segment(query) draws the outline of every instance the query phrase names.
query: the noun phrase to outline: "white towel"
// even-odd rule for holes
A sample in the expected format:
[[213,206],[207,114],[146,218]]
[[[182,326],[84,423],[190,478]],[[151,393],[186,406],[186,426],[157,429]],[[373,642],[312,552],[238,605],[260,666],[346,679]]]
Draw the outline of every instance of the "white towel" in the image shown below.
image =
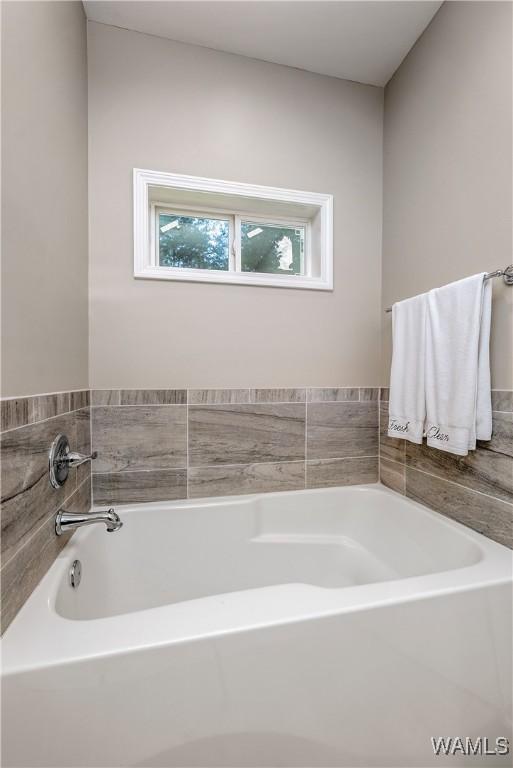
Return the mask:
[[489,350],[491,310],[491,285],[485,279],[485,272],[430,291],[427,300],[425,385],[426,389],[426,433],[428,446],[463,456],[476,447],[476,439],[490,440],[492,428]]
[[393,351],[390,386],[388,436],[402,438],[421,445],[423,436],[425,420],[425,354],[427,294],[423,294],[394,304],[392,310],[393,332]]

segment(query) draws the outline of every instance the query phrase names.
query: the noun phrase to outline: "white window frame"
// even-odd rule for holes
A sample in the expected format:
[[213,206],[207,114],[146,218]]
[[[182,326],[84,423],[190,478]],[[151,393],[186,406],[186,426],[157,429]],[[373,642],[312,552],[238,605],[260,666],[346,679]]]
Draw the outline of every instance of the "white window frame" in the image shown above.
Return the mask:
[[[134,196],[134,278],[250,285],[320,290],[333,290],[333,195],[299,191],[146,170],[136,168],[133,172]],[[234,242],[234,226],[242,220],[252,221],[291,227],[305,225],[305,258],[306,273],[302,275],[254,273],[240,271],[240,243],[235,242],[234,254],[230,253],[230,263],[234,271],[178,268],[160,266],[158,262],[158,240],[156,230],[157,211],[165,209],[184,215],[194,212],[230,220],[230,243]],[[150,201],[150,187],[166,187],[190,191],[209,192],[259,200],[304,204],[317,208],[320,219],[320,229],[318,247],[319,274],[314,276],[309,268],[311,263],[312,229],[310,220],[297,217],[263,216],[255,212],[226,210],[186,204],[182,206]]]

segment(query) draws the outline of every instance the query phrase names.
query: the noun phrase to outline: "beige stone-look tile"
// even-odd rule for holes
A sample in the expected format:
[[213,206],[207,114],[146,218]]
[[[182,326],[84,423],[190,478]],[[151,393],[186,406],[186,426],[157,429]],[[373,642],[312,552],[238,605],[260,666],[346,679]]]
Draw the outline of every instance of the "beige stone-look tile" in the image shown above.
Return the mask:
[[282,491],[287,491],[303,489],[305,485],[305,478],[304,461],[300,462],[239,465],[232,466],[201,467],[189,469],[189,497],[194,498]]
[[513,505],[471,490],[460,485],[424,473],[406,466],[406,495],[438,512],[458,521],[500,543],[513,548]]
[[404,495],[405,493],[406,480],[405,473],[405,465],[382,458],[380,460],[380,480],[382,484],[395,491]]
[[388,429],[389,411],[387,402],[380,402],[380,457],[400,463],[405,463],[405,440],[398,438],[388,436]]
[[513,390],[492,390],[492,407],[494,411],[513,412]]
[[279,403],[281,402],[302,403],[306,401],[306,389],[302,388],[259,388],[250,390],[250,403]]
[[306,488],[312,488],[331,487],[374,483],[378,482],[378,457],[364,457],[359,458],[329,459],[325,460],[307,461],[307,479]]
[[178,390],[174,389],[153,389],[123,390],[120,390],[120,405],[185,405],[187,402],[187,390],[183,389]]
[[458,456],[424,445],[416,445],[408,442],[406,446],[406,462],[408,466],[457,483],[470,489],[493,496],[504,501],[513,502],[513,413],[494,412],[492,441],[486,442],[478,442],[476,450],[464,457]]
[[249,389],[239,388],[234,389],[188,389],[188,399],[189,405],[231,404],[249,403]]
[[70,410],[74,411],[79,409],[88,407],[90,404],[90,390],[82,390],[78,391],[70,392]]
[[94,406],[120,405],[120,390],[113,390],[105,389],[103,390],[91,390],[91,404]]
[[29,407],[30,419],[30,423],[35,423],[70,411],[70,396],[68,392],[55,394],[34,396],[30,400]]
[[378,411],[377,402],[356,403],[346,402],[344,403],[313,403],[308,405],[307,420],[307,460],[369,456],[378,456]]
[[48,454],[52,443],[59,433],[67,435],[71,445],[76,445],[76,420],[73,414],[65,414],[38,423],[3,433],[1,437],[1,473],[2,499],[1,504],[2,556],[7,560],[25,541],[49,514],[57,509],[64,499],[71,495],[76,488],[76,469],[72,469],[64,486],[56,490],[49,483]]
[[379,388],[369,387],[364,388],[360,388],[359,392],[360,392],[360,402],[371,401],[375,401],[379,400],[379,394],[380,392]]
[[307,388],[307,402],[311,403],[324,402],[344,402],[351,401],[358,402],[360,398],[360,392],[359,388]]
[[170,469],[98,474],[93,474],[93,494],[94,504],[105,504],[109,505],[184,499],[187,495],[187,473],[185,469]]
[[[45,519],[10,560],[6,560],[1,572],[2,608],[2,633],[6,629],[40,581],[72,535],[55,536],[55,514],[51,514]],[[84,482],[66,502],[66,511],[81,513],[87,513],[91,507],[90,486],[89,482]],[[37,627],[33,630],[37,633]]]
[[269,462],[303,460],[305,440],[305,404],[276,404],[189,406],[189,466],[209,466],[221,464],[247,464]]
[[186,467],[186,455],[187,451],[186,438],[187,429],[186,422],[187,407],[179,405],[173,406],[116,406],[96,407],[92,409],[92,448],[99,453],[94,463],[93,472],[112,472],[182,468]]
[[1,431],[17,428],[31,423],[32,413],[30,406],[30,402],[31,398],[25,397],[20,398],[12,398],[0,401],[1,427]]

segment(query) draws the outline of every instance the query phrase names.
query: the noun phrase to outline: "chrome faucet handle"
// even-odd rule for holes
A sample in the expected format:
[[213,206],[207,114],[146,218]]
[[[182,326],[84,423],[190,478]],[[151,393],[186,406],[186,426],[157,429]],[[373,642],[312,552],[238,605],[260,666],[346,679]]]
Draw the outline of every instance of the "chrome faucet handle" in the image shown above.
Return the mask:
[[90,455],[86,455],[75,452],[68,452],[61,460],[67,463],[69,467],[76,467],[81,465],[89,461],[95,460],[98,455],[97,451],[93,451]]
[[97,452],[95,451],[88,455],[70,451],[69,439],[64,434],[59,434],[52,443],[49,453],[49,473],[51,485],[55,488],[61,487],[65,482],[68,476],[70,469],[81,465],[88,461],[91,461],[97,458]]

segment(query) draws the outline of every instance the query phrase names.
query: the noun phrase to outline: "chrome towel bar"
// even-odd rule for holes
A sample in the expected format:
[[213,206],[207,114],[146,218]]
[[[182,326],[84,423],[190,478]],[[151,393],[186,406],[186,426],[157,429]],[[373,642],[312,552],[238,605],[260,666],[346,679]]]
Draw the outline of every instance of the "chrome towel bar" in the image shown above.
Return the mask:
[[[505,284],[509,286],[513,286],[513,264],[508,266],[504,270],[499,269],[492,272],[486,274],[485,277],[486,280],[493,278],[502,276]],[[386,314],[392,312],[392,306],[385,309]]]

